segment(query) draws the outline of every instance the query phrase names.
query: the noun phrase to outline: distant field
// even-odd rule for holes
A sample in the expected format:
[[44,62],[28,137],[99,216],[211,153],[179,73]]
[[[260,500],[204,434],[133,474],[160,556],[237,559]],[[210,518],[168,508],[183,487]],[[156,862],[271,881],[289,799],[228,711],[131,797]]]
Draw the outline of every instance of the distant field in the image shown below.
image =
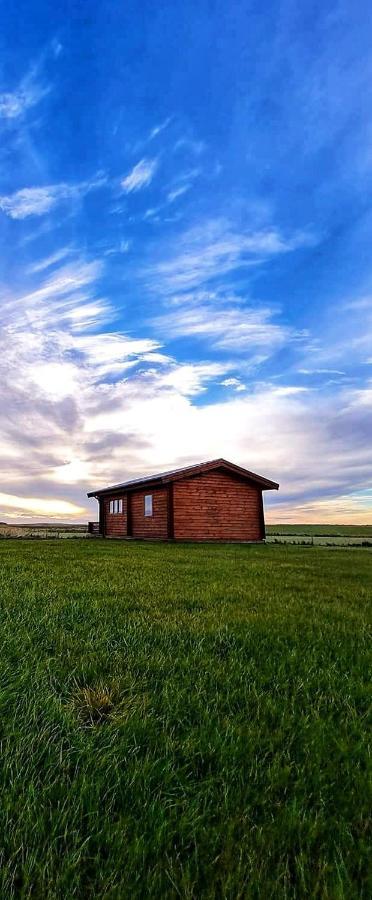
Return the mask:
[[294,535],[327,536],[370,537],[372,540],[372,525],[323,525],[319,524],[315,525],[298,524],[294,525],[287,525],[283,524],[277,525],[266,525],[266,530],[268,535]]
[[144,898],[228,900],[294,898],[370,898],[372,885],[368,883],[370,799],[368,788],[369,631],[372,578],[372,552],[368,548],[352,550],[288,546],[188,545],[101,541],[9,540],[0,542],[1,620],[0,685],[1,752],[0,757],[0,897],[35,897],[43,900]]
[[[266,530],[266,539],[268,543],[289,543],[344,546],[372,545],[372,526],[318,525],[267,525]],[[76,525],[42,524],[31,525],[0,525],[0,538],[26,538],[30,539],[47,538],[61,539],[68,538],[89,537],[87,528],[87,524]]]
[[87,534],[87,524],[76,525],[52,524],[17,525],[0,523],[0,538],[59,538],[82,537]]
[[323,525],[268,525],[266,528],[266,539],[268,543],[285,543],[310,544],[318,546],[372,546],[372,526]]

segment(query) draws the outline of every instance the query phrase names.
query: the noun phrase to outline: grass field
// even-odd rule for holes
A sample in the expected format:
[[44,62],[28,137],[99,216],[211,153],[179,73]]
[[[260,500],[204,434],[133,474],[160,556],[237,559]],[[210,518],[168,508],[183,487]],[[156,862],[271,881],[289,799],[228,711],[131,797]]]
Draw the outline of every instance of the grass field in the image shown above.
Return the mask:
[[368,793],[368,629],[372,579],[372,551],[365,549],[271,546],[141,544],[77,539],[73,541],[2,541],[0,545],[1,612],[0,697],[1,749],[1,823],[0,896],[66,900],[73,898],[216,898],[232,900],[239,898],[367,898],[370,797]]
[[266,525],[266,539],[267,543],[304,544],[311,544],[317,546],[368,546],[372,548],[372,525],[305,525],[298,524],[294,525]]
[[372,525],[353,525],[307,524],[295,524],[275,524],[266,526],[267,535],[305,536],[342,537],[354,538],[363,537],[372,539]]
[[87,524],[74,524],[70,525],[58,524],[29,524],[25,525],[0,523],[0,539],[19,538],[30,538],[34,539],[51,538],[55,539],[72,538],[80,538],[88,536],[88,528]]
[[[318,546],[372,546],[372,525],[353,526],[347,525],[298,525],[267,525],[266,530],[266,539],[268,543],[283,543],[312,544]],[[89,538],[87,524],[38,524],[19,525],[0,523],[0,539],[18,538],[39,539],[58,539]]]

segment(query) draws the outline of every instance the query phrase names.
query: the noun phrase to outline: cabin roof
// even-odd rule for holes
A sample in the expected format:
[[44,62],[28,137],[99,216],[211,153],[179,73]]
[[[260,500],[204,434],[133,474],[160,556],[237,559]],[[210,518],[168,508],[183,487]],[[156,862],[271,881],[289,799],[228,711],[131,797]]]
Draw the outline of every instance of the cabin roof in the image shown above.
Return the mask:
[[242,467],[221,458],[156,474],[154,474],[98,489],[88,492],[87,497],[97,497],[117,491],[131,491],[142,486],[156,486],[206,473],[215,470],[223,470],[236,475],[248,481],[256,483],[263,490],[278,490],[279,484],[254,473]]

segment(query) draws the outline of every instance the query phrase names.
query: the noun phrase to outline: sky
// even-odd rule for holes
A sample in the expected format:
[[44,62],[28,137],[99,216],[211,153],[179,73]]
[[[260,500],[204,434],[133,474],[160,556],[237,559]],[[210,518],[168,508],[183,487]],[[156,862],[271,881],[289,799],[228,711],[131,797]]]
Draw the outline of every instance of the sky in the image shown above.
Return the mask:
[[372,55],[372,20],[367,2],[270,2],[206,0],[58,2],[0,4],[0,521],[80,521],[97,518],[96,502],[85,497],[89,489],[221,456],[280,483],[280,491],[264,494],[268,522],[372,522]]

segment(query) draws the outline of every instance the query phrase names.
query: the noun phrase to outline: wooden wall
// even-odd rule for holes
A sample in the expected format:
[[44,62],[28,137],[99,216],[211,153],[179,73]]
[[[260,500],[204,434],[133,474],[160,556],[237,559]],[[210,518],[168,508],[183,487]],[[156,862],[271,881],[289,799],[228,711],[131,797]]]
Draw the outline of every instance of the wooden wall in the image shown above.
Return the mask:
[[[130,494],[131,520],[131,533],[134,538],[149,538],[166,540],[168,537],[168,487],[135,491]],[[153,498],[153,516],[144,517],[144,498],[146,494],[151,494]]]
[[[255,485],[221,471],[214,471],[178,481],[170,485],[133,491],[126,494],[113,494],[104,498],[104,532],[107,537],[168,540],[173,537],[177,540],[214,541],[260,541],[265,537],[262,497],[262,491]],[[123,499],[123,514],[109,513],[110,503],[112,499]],[[153,515],[145,517],[144,512],[144,499],[146,494],[151,494],[153,499]]]
[[262,502],[262,493],[259,488],[222,472],[214,471],[208,474],[197,476],[184,480],[176,481],[173,486],[174,538],[182,540],[258,541],[264,538]]
[[[104,507],[105,535],[108,537],[127,537],[127,496],[122,494],[113,494],[104,498]],[[122,514],[112,514],[109,512],[110,506],[110,501],[115,499],[122,499],[123,509]]]

